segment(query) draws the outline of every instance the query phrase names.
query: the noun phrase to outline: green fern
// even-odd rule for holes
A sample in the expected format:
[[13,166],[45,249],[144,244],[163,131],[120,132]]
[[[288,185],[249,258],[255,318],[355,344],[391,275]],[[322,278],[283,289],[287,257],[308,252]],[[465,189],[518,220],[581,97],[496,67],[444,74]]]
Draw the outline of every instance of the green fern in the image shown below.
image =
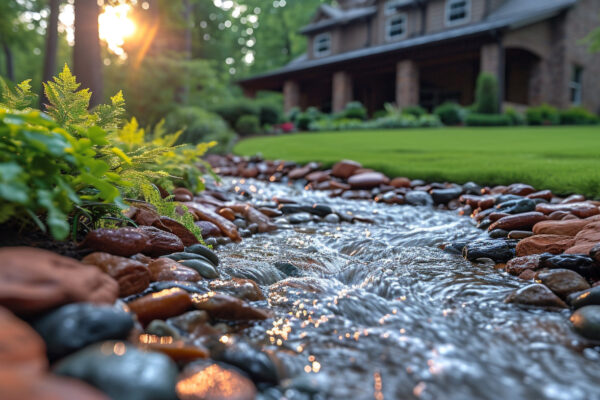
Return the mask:
[[78,90],[80,85],[66,64],[58,77],[54,77],[54,81],[49,81],[43,84],[45,94],[50,103],[47,107],[47,111],[54,119],[59,124],[65,126],[89,126],[91,118],[88,110],[91,94],[89,89]]
[[14,92],[10,90],[10,89],[4,80],[0,77],[0,87],[2,95],[1,98],[0,106],[8,109],[25,110],[30,109],[37,98],[37,95],[31,92],[31,84],[30,86],[31,79],[25,80],[16,86]]
[[111,105],[100,105],[94,110],[95,124],[106,130],[110,130],[119,129],[122,124],[123,124],[125,112],[125,103],[122,92],[120,90],[115,96],[111,97]]

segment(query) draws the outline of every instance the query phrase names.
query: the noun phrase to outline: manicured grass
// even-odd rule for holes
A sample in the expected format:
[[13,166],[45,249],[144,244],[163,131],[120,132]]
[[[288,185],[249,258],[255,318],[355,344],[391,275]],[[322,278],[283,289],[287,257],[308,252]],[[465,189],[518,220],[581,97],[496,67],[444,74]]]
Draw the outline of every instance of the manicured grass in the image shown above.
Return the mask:
[[518,182],[528,183],[540,189],[550,189],[557,193],[579,193],[600,198],[600,126],[586,127],[524,127],[502,128],[455,128],[309,133],[255,138],[244,140],[237,144],[234,151],[241,155],[254,155],[260,153],[267,159],[281,159],[299,162],[319,161],[328,166],[343,158],[359,161],[366,167],[382,171],[391,177],[404,176],[432,181],[449,181],[461,183],[469,181],[490,185]]

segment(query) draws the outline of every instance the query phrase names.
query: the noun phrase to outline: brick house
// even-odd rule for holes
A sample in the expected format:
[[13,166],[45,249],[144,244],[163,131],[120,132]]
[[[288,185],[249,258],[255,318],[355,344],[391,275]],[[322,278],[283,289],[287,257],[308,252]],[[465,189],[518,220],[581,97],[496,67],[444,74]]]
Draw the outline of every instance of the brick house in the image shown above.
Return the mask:
[[595,112],[600,112],[600,54],[591,54],[581,40],[600,24],[600,0],[338,0],[339,6],[320,5],[309,25],[300,30],[308,39],[307,53],[278,70],[239,81],[247,96],[252,96],[259,90],[283,91],[285,108],[315,106],[324,111],[340,111],[351,101],[361,101],[370,112],[382,109],[386,102],[396,103],[399,107],[419,104],[429,109],[449,99],[465,105],[473,103],[475,84],[478,74],[483,71],[495,74],[498,78],[502,103],[522,106],[548,103],[560,108],[581,105]]

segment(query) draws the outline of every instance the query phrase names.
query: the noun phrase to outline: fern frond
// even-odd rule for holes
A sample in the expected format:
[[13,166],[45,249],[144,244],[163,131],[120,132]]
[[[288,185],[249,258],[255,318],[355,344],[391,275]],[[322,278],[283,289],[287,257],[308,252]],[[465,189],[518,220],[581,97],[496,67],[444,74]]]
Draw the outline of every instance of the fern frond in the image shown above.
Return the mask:
[[121,90],[115,96],[111,97],[111,105],[100,105],[95,109],[94,114],[96,118],[96,124],[104,129],[108,130],[119,129],[122,124],[123,124],[125,112],[125,101]]
[[32,107],[33,103],[37,99],[37,95],[31,92],[31,84],[30,86],[31,79],[26,80],[16,85],[14,92],[10,90],[10,89],[4,80],[0,76],[0,87],[2,95],[0,103],[0,106],[6,108],[20,110],[26,110]]
[[49,81],[43,84],[45,94],[48,99],[50,104],[46,106],[49,114],[61,125],[89,126],[94,118],[91,118],[88,111],[91,93],[88,89],[78,90],[80,86],[66,64],[58,77],[54,77],[54,81]]

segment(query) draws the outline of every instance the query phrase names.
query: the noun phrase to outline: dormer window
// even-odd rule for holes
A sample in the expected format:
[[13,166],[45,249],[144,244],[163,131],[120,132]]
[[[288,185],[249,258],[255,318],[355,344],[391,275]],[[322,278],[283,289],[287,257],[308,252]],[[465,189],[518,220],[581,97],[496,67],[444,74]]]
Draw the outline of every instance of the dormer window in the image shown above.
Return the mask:
[[446,24],[448,26],[460,25],[461,24],[466,23],[470,20],[471,12],[471,0],[446,0],[446,8],[445,12]]
[[404,13],[393,16],[387,19],[386,24],[386,37],[387,41],[392,41],[401,39],[406,37],[407,31],[407,15]]
[[386,16],[393,15],[397,13],[398,9],[398,7],[404,6],[413,2],[413,0],[387,0],[384,6],[384,12]]
[[331,52],[331,34],[328,32],[322,33],[315,36],[313,46],[313,53],[315,57],[323,57],[329,55]]

